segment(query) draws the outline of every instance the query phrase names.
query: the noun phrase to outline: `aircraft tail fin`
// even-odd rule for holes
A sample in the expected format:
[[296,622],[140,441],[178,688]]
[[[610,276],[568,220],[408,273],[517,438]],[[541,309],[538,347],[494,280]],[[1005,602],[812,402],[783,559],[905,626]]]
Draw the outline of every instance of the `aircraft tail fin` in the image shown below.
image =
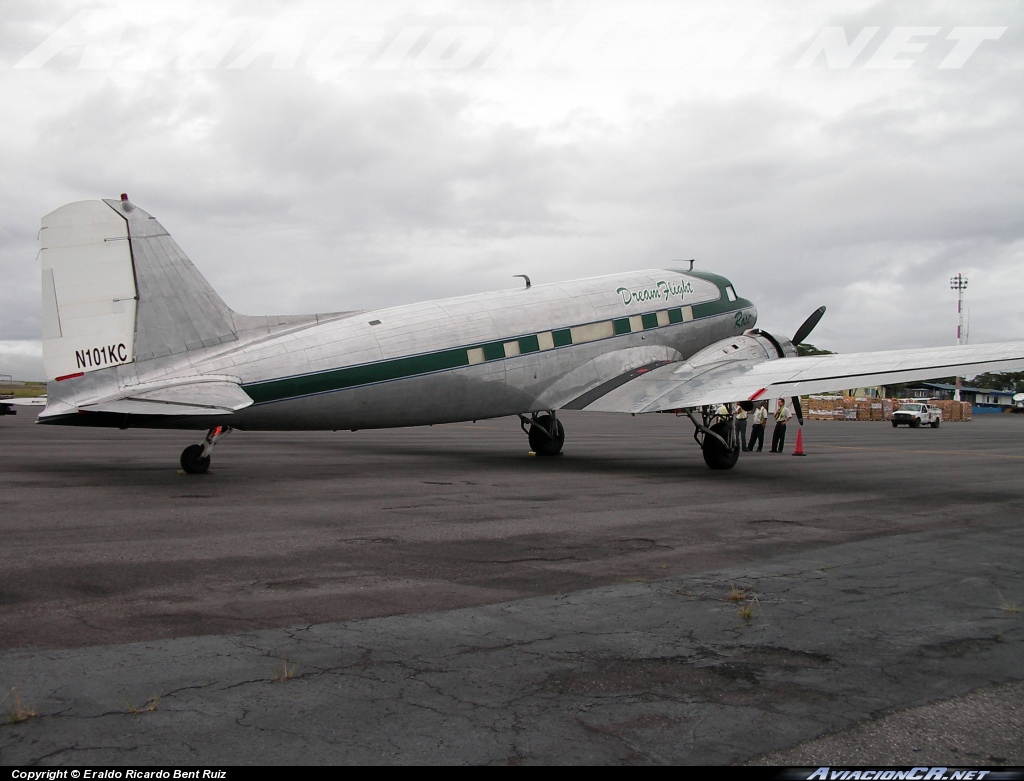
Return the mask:
[[108,199],[103,202],[126,220],[136,283],[139,294],[136,324],[136,359],[140,361],[181,353],[236,340],[236,334],[231,310],[209,284],[161,224],[154,218],[129,202],[125,195],[119,200]]
[[169,356],[237,340],[233,314],[157,220],[123,197],[119,200],[83,201],[66,205],[43,217],[41,234],[43,359],[48,380],[60,379],[138,361]]

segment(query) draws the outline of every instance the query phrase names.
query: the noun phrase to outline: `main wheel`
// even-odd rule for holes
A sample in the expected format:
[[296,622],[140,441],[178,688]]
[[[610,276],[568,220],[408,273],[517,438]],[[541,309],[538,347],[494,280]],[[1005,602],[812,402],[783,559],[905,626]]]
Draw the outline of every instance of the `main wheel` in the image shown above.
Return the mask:
[[546,433],[551,427],[551,415],[542,415],[537,418],[537,425],[531,425],[528,434],[529,444],[532,451],[541,456],[551,456],[559,454],[563,446],[565,436],[564,429],[560,421],[555,420],[555,434],[553,438]]
[[[725,470],[730,469],[737,463],[739,455],[739,447],[728,448],[716,438],[706,435],[703,440],[702,451],[705,462],[710,469]],[[724,439],[728,439],[729,427],[728,423],[721,422],[711,427],[712,431],[718,434]]]
[[203,457],[203,445],[194,444],[187,447],[181,452],[180,462],[182,469],[189,474],[201,474],[206,473],[210,465],[211,460],[209,456]]

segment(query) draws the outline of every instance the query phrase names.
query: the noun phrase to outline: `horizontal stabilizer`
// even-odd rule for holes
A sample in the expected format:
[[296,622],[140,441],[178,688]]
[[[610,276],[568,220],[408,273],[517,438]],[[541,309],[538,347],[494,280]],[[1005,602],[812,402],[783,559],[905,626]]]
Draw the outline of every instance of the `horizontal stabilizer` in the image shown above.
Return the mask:
[[75,406],[64,404],[51,405],[40,415],[41,419],[77,412],[101,412],[121,414],[175,416],[220,415],[228,414],[251,405],[253,401],[241,388],[235,378],[215,377],[194,377],[187,380],[170,383],[151,383],[124,388],[119,396],[92,400],[81,401]]
[[15,406],[36,407],[45,406],[47,402],[47,396],[37,396],[35,397],[21,397],[8,400],[5,403]]

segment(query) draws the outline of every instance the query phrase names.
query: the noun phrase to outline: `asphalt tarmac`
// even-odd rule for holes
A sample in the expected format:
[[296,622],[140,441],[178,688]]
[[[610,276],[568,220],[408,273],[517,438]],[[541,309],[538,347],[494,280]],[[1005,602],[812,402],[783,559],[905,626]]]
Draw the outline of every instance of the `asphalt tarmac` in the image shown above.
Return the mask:
[[975,421],[915,430],[868,422],[807,422],[804,459],[793,457],[794,424],[785,454],[745,453],[730,473],[707,470],[684,418],[565,413],[566,453],[557,458],[532,458],[516,419],[389,431],[266,434],[235,432],[218,443],[209,475],[181,475],[177,455],[201,433],[36,427],[24,409],[16,418],[0,418],[0,710],[0,764],[64,765],[390,763],[547,764],[869,764],[1024,765],[1024,447],[1024,416],[976,416]]

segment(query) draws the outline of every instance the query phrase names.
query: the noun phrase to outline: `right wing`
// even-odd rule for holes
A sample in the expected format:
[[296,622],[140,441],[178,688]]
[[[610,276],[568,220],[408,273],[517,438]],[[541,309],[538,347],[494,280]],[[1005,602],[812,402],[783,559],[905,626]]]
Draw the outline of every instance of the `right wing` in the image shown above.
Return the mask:
[[985,372],[1024,370],[1024,341],[991,344],[783,358],[752,356],[749,351],[739,350],[731,360],[728,355],[696,365],[686,361],[672,363],[640,373],[617,385],[609,380],[607,392],[576,408],[594,411],[641,413],[810,394],[876,385],[895,384],[953,375],[969,376]]

